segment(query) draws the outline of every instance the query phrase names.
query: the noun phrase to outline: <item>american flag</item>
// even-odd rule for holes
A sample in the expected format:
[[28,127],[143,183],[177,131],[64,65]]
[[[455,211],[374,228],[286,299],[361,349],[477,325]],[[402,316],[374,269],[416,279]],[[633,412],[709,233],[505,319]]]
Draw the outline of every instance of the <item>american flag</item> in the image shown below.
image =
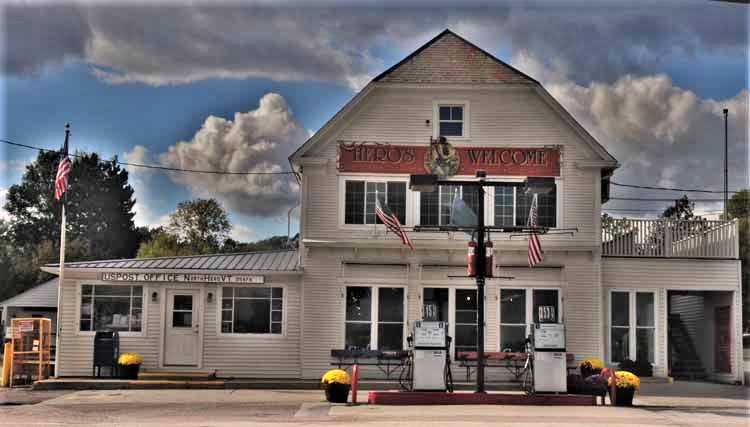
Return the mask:
[[414,251],[414,247],[406,232],[403,229],[398,217],[389,209],[387,205],[383,206],[380,202],[380,199],[376,193],[375,213],[382,223],[386,225],[387,228],[399,237],[404,245],[408,245]]
[[54,196],[56,200],[60,200],[63,194],[67,189],[68,181],[68,177],[71,167],[71,160],[66,154],[59,163],[55,180],[55,189]]
[[537,264],[541,262],[543,258],[543,254],[537,232],[537,209],[538,201],[537,194],[534,193],[529,213],[528,221],[527,225],[530,230],[528,241],[528,261],[529,267],[533,267]]

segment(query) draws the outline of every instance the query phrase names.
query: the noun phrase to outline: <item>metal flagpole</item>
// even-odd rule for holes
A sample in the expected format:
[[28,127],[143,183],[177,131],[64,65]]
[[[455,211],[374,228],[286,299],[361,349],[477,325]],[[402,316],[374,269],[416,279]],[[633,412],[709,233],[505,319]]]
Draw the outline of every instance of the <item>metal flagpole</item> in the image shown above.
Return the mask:
[[[63,307],[62,288],[64,281],[66,238],[66,219],[65,206],[66,192],[63,192],[60,198],[61,204],[61,224],[60,241],[59,264],[59,269],[57,293],[57,317],[56,328],[55,351],[55,369],[54,376],[58,378],[59,368],[60,342],[61,330],[61,316]],[[70,131],[70,124],[66,122],[65,129],[65,137],[63,149],[63,154],[61,160],[68,156],[68,146]],[[57,169],[54,171],[57,173]]]
[[723,111],[725,126],[725,131],[724,170],[724,221],[728,221],[728,156],[728,109],[724,108]]

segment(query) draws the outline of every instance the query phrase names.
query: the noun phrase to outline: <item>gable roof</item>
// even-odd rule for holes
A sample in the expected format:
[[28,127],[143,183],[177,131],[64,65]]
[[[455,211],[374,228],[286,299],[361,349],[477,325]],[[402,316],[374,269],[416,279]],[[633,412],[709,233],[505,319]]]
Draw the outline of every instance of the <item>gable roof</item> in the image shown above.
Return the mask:
[[[294,272],[299,271],[299,258],[296,250],[279,250],[272,251],[220,254],[148,258],[92,261],[86,261],[65,263],[65,268],[80,269],[154,269],[242,271],[267,272]],[[60,264],[47,264],[44,270],[56,274]]]
[[441,83],[456,84],[504,84],[526,86],[533,88],[554,111],[561,116],[604,162],[603,168],[612,169],[619,167],[616,159],[553,97],[544,88],[539,82],[451,31],[446,29],[412,53],[373,79],[288,158],[293,169],[296,161],[319,142],[341,122],[362,102],[378,83],[397,84],[437,84]]
[[376,82],[399,83],[427,83],[480,84],[538,84],[537,81],[448,29],[446,29],[407,57],[373,79]]
[[0,302],[0,306],[7,307],[11,306],[16,307],[28,307],[53,308],[57,308],[58,290],[58,277],[38,285],[12,297],[4,301]]

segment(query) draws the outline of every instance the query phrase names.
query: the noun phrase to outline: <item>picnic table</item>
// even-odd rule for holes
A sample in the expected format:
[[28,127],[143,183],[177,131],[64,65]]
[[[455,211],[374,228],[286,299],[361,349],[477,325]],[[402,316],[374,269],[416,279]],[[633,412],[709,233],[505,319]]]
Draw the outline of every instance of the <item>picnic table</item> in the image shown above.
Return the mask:
[[[533,359],[533,353],[519,352],[484,352],[485,368],[504,368],[513,375],[517,381],[525,373],[525,365],[527,358]],[[458,352],[455,359],[459,366],[466,369],[466,380],[469,381],[472,374],[476,371],[477,361],[477,352]],[[566,353],[566,360],[568,364],[568,370],[577,368],[571,365],[575,357],[574,353]]]
[[330,365],[336,366],[340,369],[347,369],[354,365],[365,366],[375,366],[386,375],[386,379],[391,379],[391,375],[396,373],[400,374],[407,365],[409,355],[409,351],[402,350],[396,351],[367,350],[359,349],[353,349],[349,350],[343,349],[333,349],[331,352],[331,358]]

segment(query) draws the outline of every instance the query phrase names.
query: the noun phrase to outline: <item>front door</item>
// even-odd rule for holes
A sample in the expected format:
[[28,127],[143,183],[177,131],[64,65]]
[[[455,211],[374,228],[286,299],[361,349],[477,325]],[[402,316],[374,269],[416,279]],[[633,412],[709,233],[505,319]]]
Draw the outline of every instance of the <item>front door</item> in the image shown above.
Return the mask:
[[199,365],[200,357],[199,290],[167,290],[167,307],[165,331],[164,356],[164,365],[172,365],[195,366]]
[[714,318],[715,333],[714,354],[714,371],[726,373],[731,372],[731,347],[730,306],[715,307]]

